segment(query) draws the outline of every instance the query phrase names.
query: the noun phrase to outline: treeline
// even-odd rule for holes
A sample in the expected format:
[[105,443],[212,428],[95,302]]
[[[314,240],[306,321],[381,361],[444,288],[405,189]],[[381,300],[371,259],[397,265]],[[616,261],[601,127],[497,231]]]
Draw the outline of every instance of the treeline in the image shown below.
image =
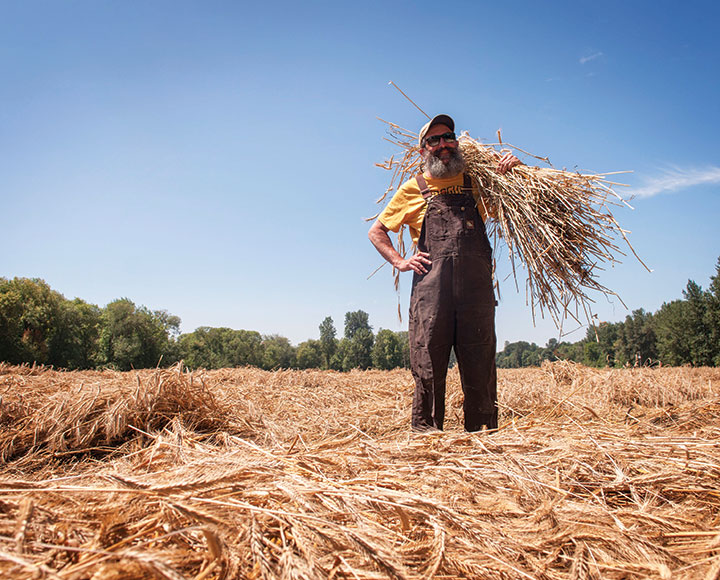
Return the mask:
[[616,367],[660,364],[670,366],[690,365],[695,366],[720,366],[720,257],[709,287],[706,291],[693,280],[689,280],[681,299],[666,303],[655,313],[649,313],[640,308],[627,316],[624,322],[612,323],[604,322],[588,329],[586,337],[576,343],[559,342],[552,338],[543,348],[528,342],[506,343],[503,350],[497,356],[497,365],[502,368],[514,368],[540,365],[543,360],[565,359],[596,367],[612,366]]
[[279,335],[262,335],[257,331],[201,327],[190,333],[180,334],[180,318],[162,310],[152,311],[125,298],[118,299],[101,308],[80,299],[68,300],[41,279],[16,278],[11,280],[0,278],[0,360],[12,364],[34,363],[70,369],[112,368],[122,370],[168,366],[182,360],[188,367],[213,369],[250,365],[269,370],[283,368],[305,369],[312,368],[341,370],[377,368],[385,370],[410,366],[407,333],[381,330],[374,335],[367,312],[348,312],[345,317],[344,334],[339,339],[332,318],[328,317],[319,325],[319,340],[308,340],[294,347],[287,338]]
[[294,346],[285,337],[277,335],[262,335],[256,331],[201,327],[190,333],[181,335],[177,341],[179,358],[190,368],[225,368],[250,365],[269,370],[283,368],[308,369],[327,369],[346,371],[357,368],[364,369],[374,368],[384,370],[410,366],[407,333],[381,329],[375,336],[369,323],[369,315],[361,310],[345,314],[344,335],[338,339],[333,319],[327,316],[319,326],[319,339],[311,339]]
[[[325,318],[319,326],[319,339],[311,339],[294,346],[282,335],[261,335],[257,331],[201,327],[190,333],[180,334],[180,318],[162,310],[152,311],[125,298],[118,299],[101,308],[80,299],[68,300],[39,279],[16,278],[11,280],[0,278],[0,360],[12,364],[35,363],[70,369],[112,368],[122,370],[168,366],[182,360],[188,367],[214,369],[250,365],[265,369],[332,369],[340,371],[375,368],[385,370],[409,366],[408,333],[381,329],[374,335],[367,313],[361,310],[346,313],[343,336],[338,338],[332,317]],[[666,303],[654,314],[638,309],[620,323],[601,323],[588,330],[585,338],[574,343],[551,340],[543,347],[527,342],[507,343],[497,357],[498,367],[513,368],[539,365],[544,360],[570,360],[596,367],[648,364],[708,366],[720,366],[720,257],[708,291],[690,279],[681,299]]]

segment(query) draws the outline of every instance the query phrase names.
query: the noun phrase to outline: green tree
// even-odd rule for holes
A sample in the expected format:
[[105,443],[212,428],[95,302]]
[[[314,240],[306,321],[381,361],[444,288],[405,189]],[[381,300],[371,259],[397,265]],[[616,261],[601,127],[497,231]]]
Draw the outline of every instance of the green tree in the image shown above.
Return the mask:
[[496,355],[496,365],[500,368],[521,368],[531,366],[538,366],[540,363],[540,353],[541,349],[534,343],[529,343],[525,341],[521,341],[510,343],[506,341],[503,350]]
[[172,322],[168,322],[169,314],[162,312],[153,312],[144,307],[138,307],[126,297],[110,303],[103,309],[101,317],[102,324],[99,343],[99,360],[101,364],[114,366],[120,370],[129,370],[133,368],[150,368],[160,364],[162,356],[167,349],[170,329],[176,321],[179,326],[179,319],[172,316]]
[[339,371],[349,370],[345,368],[345,359],[350,347],[350,340],[344,337],[338,341],[336,350],[330,361],[330,368]]
[[358,331],[362,329],[370,331],[372,334],[372,329],[369,323],[369,317],[367,313],[361,310],[351,312],[347,312],[345,316],[345,331],[344,336],[348,339],[352,339]]
[[374,340],[372,331],[366,328],[358,328],[350,339],[345,339],[349,342],[343,360],[343,370],[348,371],[356,368],[363,369],[369,369],[372,365],[372,351]]
[[369,317],[367,313],[361,310],[351,312],[347,312],[345,316],[345,331],[344,338],[348,341],[346,347],[342,361],[342,369],[346,371],[352,369],[357,368],[366,369],[372,367],[372,350],[374,339],[372,328],[369,323]]
[[267,370],[286,369],[292,368],[296,366],[296,360],[295,349],[287,338],[279,335],[267,335],[263,337],[263,362],[262,367]]
[[235,330],[224,327],[215,328],[209,327],[199,327],[194,332],[181,335],[178,342],[180,354],[187,366],[191,368],[205,368],[209,369],[230,368],[249,365],[258,367],[262,366],[264,351],[261,335],[257,331]]
[[535,343],[531,343],[530,348],[523,352],[521,362],[523,368],[533,366],[540,366],[540,349]]
[[86,369],[94,367],[99,355],[99,340],[101,324],[101,308],[77,298],[72,301],[64,300],[59,306],[55,330],[52,336],[50,350],[52,364],[70,369]]
[[395,333],[399,343],[401,354],[401,367],[406,368],[410,368],[410,359],[409,336],[408,331],[400,331]]
[[296,351],[297,367],[301,369],[319,369],[328,366],[325,360],[325,355],[323,351],[321,340],[313,340],[311,339],[299,344]]
[[583,343],[582,360],[583,364],[595,367],[602,367],[607,365],[607,360],[600,345],[597,341],[587,340]]
[[655,331],[657,339],[657,345],[658,357],[664,365],[679,366],[691,362],[690,341],[691,327],[689,317],[689,304],[683,300],[676,300],[669,303],[664,303],[654,317],[655,321]]
[[560,359],[559,348],[560,344],[556,338],[550,338],[546,344],[539,352],[539,356],[540,362],[547,360],[552,361],[556,361]]
[[55,355],[51,348],[59,322],[61,306],[65,299],[62,295],[54,291],[42,279],[15,278],[11,281],[0,277],[0,360],[15,364],[36,362],[40,364],[58,364]]
[[708,290],[707,297],[708,302],[706,318],[707,317],[706,325],[709,329],[709,334],[708,338],[711,345],[713,364],[720,367],[720,256],[716,264],[716,271],[714,276],[711,276],[711,283]]
[[711,344],[712,331],[708,324],[710,320],[710,294],[703,291],[701,287],[693,281],[689,279],[686,289],[683,293],[684,297],[688,304],[687,312],[690,329],[689,336],[690,362],[695,366],[709,366],[713,364],[715,345]]
[[595,326],[588,328],[586,337],[583,344],[583,353],[581,362],[589,366],[598,367],[613,366],[615,363],[615,344],[617,340],[619,326],[623,323],[615,323],[601,322]]
[[72,369],[83,369],[93,367],[97,358],[98,341],[100,324],[100,309],[79,299],[68,301],[59,293],[51,289],[43,280],[37,279],[16,278],[11,281],[0,278],[0,359],[17,364],[34,362]]
[[653,315],[641,309],[637,309],[627,316],[624,323],[617,325],[617,338],[615,342],[615,361],[617,366],[642,364],[657,358],[656,336]]
[[322,322],[319,327],[320,333],[320,342],[323,359],[323,368],[327,369],[331,367],[331,361],[337,350],[338,344],[336,337],[336,331],[333,320],[329,315]]
[[555,358],[548,360],[567,360],[581,363],[584,359],[584,346],[586,343],[586,339],[582,339],[582,340],[572,343],[565,341],[560,342],[555,345],[553,352]]
[[259,332],[250,330],[241,329],[239,330],[230,330],[225,337],[227,341],[223,344],[218,346],[220,350],[224,355],[221,366],[215,368],[230,368],[242,366],[250,366],[261,367],[264,359],[264,350],[263,339]]
[[387,329],[382,329],[377,333],[372,350],[371,357],[373,366],[378,369],[385,370],[389,370],[403,366],[403,357],[402,346],[396,333]]
[[215,366],[222,353],[216,353],[212,347],[212,343],[225,344],[222,339],[218,340],[212,335],[221,335],[226,332],[233,332],[229,328],[218,328],[200,327],[191,333],[182,334],[178,339],[180,354],[186,365],[191,368],[205,368],[209,369],[221,367]]

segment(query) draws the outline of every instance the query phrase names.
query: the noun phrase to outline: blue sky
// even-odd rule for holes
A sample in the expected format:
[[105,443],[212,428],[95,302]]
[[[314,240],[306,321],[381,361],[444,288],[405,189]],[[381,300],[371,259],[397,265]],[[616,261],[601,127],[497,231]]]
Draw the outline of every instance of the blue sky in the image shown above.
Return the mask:
[[[475,138],[493,142],[498,128],[506,141],[550,159],[555,167],[591,172],[633,171],[620,178],[632,187],[617,190],[632,200],[634,211],[618,209],[616,217],[653,273],[649,273],[630,255],[600,275],[600,281],[617,292],[628,306],[597,296],[598,319],[618,322],[636,307],[652,311],[680,296],[689,278],[706,287],[720,253],[720,146],[720,43],[716,30],[720,8],[713,2],[463,2],[337,2],[36,1],[0,2],[0,191],[3,220],[0,232],[0,276],[40,277],[68,298],[78,297],[102,306],[119,297],[181,316],[184,333],[201,326],[228,326],[284,335],[295,343],[318,336],[318,324],[329,314],[341,334],[345,311],[367,310],[373,328],[401,329],[389,266],[366,280],[382,260],[367,240],[367,218],[379,211],[374,202],[389,184],[389,174],[373,165],[394,153],[378,116],[416,131],[425,118],[387,82],[394,81],[429,114],[448,113]],[[533,321],[523,293],[516,293],[505,252],[498,253],[502,297],[497,316],[498,342],[526,340],[542,344],[559,333],[548,319]],[[410,275],[405,275],[399,297],[403,313],[408,309]],[[579,329],[566,339],[579,340],[586,331]]]

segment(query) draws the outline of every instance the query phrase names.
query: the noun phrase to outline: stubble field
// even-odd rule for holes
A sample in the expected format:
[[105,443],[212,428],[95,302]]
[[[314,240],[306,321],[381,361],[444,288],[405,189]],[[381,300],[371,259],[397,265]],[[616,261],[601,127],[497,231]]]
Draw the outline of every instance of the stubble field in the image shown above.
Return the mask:
[[720,369],[674,368],[599,370],[562,362],[535,369],[499,371],[500,430],[469,435],[462,431],[462,396],[456,370],[450,373],[445,433],[415,435],[408,430],[413,381],[408,370],[353,372],[229,370],[189,372],[183,369],[118,372],[67,372],[0,365],[0,578],[102,579],[139,578],[179,579],[530,578],[544,579],[621,578],[720,579]]

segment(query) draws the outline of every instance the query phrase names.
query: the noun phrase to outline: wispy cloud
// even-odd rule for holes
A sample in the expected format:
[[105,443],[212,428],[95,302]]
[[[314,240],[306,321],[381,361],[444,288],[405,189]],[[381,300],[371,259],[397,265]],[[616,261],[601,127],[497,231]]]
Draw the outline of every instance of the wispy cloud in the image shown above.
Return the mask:
[[590,61],[594,60],[604,55],[604,53],[599,51],[590,55],[582,57],[579,60],[580,64],[584,65],[585,64]]
[[632,194],[636,197],[650,197],[662,193],[666,193],[678,191],[686,189],[696,185],[720,183],[720,167],[714,166],[703,168],[684,168],[674,167],[663,170],[661,174],[657,176],[646,178],[639,188],[632,188]]

